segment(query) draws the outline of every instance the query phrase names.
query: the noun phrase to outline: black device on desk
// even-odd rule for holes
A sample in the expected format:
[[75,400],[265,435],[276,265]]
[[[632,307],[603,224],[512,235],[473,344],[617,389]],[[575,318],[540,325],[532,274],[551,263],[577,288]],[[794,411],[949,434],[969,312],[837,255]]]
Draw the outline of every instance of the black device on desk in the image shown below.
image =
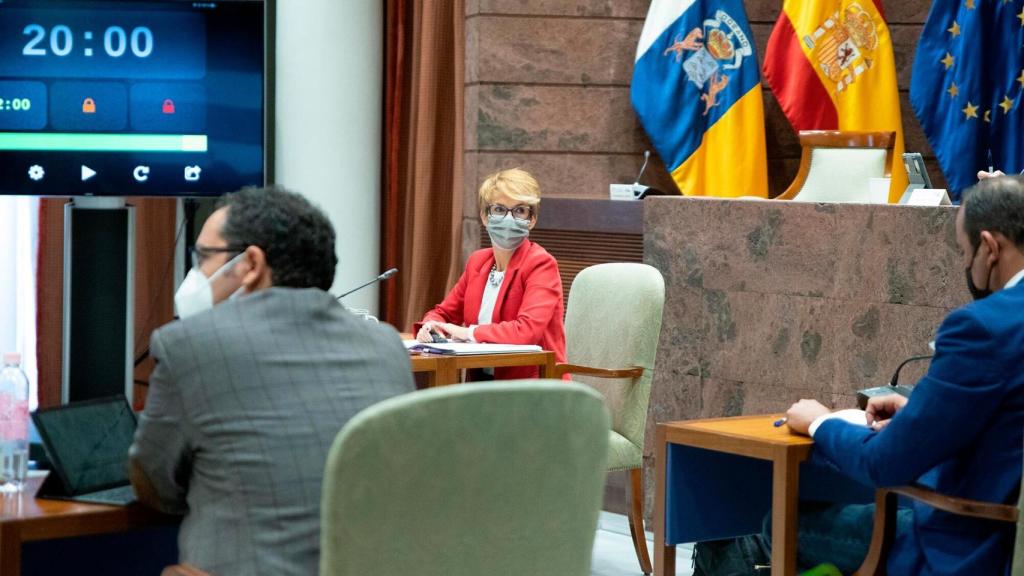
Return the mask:
[[909,386],[899,384],[899,375],[902,368],[909,363],[932,358],[935,355],[930,355],[913,356],[903,361],[898,367],[892,377],[888,385],[858,390],[857,395],[857,401],[858,407],[862,410],[866,409],[869,398],[889,395],[894,393],[909,398],[913,388]]
[[125,505],[135,500],[128,476],[128,451],[134,437],[136,418],[124,395],[75,403],[35,412],[32,417],[52,466],[52,470],[37,492],[36,497],[119,505]]

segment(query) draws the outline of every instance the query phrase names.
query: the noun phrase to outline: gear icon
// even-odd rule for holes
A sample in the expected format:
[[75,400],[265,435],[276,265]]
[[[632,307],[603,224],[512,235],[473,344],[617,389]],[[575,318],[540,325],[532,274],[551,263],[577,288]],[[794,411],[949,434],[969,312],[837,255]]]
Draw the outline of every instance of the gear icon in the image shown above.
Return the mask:
[[45,170],[40,165],[34,165],[29,168],[28,173],[29,177],[34,181],[38,181],[42,180],[45,175]]

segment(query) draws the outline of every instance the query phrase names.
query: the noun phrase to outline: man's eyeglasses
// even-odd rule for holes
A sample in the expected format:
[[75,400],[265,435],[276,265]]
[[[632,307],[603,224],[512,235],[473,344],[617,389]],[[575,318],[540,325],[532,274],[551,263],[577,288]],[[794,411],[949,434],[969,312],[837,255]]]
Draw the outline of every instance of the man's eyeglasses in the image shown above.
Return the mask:
[[190,252],[192,268],[200,268],[206,259],[218,253],[228,253],[234,255],[240,254],[246,250],[246,247],[233,246],[221,247],[205,247],[196,245],[192,247]]
[[533,207],[528,205],[520,205],[510,208],[500,204],[492,204],[487,207],[487,214],[492,217],[504,218],[510,211],[514,219],[521,220],[528,220],[533,216],[534,211]]

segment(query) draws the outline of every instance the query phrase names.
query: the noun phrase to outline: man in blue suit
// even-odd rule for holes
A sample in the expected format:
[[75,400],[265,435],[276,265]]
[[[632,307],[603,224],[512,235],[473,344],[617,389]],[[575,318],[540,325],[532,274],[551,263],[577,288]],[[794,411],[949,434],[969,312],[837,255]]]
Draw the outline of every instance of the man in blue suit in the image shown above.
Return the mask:
[[[956,220],[957,241],[963,255],[967,284],[975,301],[952,312],[943,322],[936,337],[934,359],[909,400],[893,396],[873,399],[867,408],[866,425],[849,424],[815,400],[801,400],[787,411],[789,428],[814,437],[816,456],[862,484],[879,487],[918,483],[947,495],[1000,503],[1015,503],[1020,485],[1024,442],[1024,258],[1024,176],[988,178],[966,192]],[[888,573],[902,575],[1007,574],[1013,546],[1013,525],[952,515],[917,503],[901,522],[888,565]]]

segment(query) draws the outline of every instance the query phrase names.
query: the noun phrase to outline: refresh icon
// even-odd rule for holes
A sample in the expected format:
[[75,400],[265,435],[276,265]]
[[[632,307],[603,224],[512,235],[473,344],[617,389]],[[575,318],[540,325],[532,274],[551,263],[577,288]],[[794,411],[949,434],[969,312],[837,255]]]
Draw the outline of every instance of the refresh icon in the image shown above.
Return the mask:
[[137,182],[142,183],[147,182],[149,177],[150,171],[150,166],[140,165],[135,167],[133,174],[134,178]]

